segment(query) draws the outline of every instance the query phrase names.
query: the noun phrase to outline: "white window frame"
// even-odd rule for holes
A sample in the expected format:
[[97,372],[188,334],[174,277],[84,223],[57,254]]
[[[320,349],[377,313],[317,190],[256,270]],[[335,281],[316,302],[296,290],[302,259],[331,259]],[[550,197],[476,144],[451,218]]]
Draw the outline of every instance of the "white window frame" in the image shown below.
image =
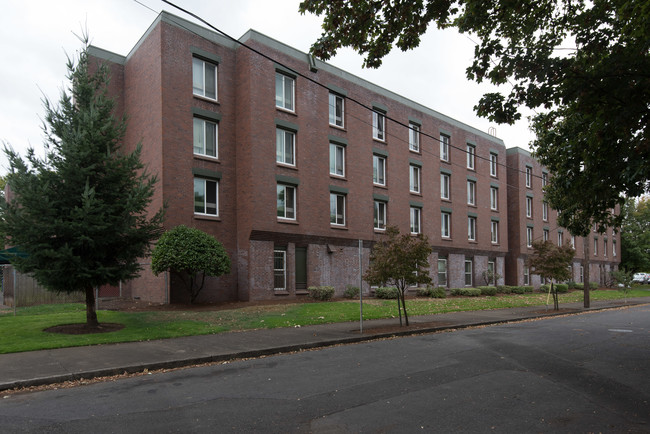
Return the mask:
[[[448,260],[445,258],[438,258],[438,286],[443,287],[447,287],[448,285]],[[444,283],[441,283],[441,275],[444,275]],[[441,271],[441,265],[444,270],[445,271]]]
[[450,157],[449,153],[450,143],[450,136],[449,136],[445,134],[441,134],[440,137],[440,159],[443,161],[449,162]]
[[451,188],[450,175],[445,173],[441,173],[441,199],[450,200],[450,199]]
[[386,186],[386,157],[377,154],[373,154],[373,184],[375,185]]
[[[295,132],[281,128],[276,128],[276,163],[293,167],[295,167],[296,137]],[[291,143],[289,144],[290,148],[290,152],[287,152],[287,139],[290,138]]]
[[476,206],[476,182],[468,179],[467,184],[467,204],[469,205]]
[[442,211],[444,212],[441,212],[441,238],[450,239],[451,237],[451,213]]
[[488,282],[488,286],[492,283],[495,287],[497,283],[496,281],[496,275],[495,276],[496,270],[496,262],[493,260],[488,260],[487,269],[489,276],[491,276],[495,279],[491,281]]
[[384,142],[386,138],[385,123],[385,114],[377,111],[372,111],[372,129],[373,139],[378,140]]
[[473,261],[470,259],[465,259],[464,264],[464,283],[466,287],[471,287],[473,284]]
[[[283,220],[290,220],[295,221],[297,217],[297,190],[296,186],[278,183],[276,189],[276,215],[278,219]],[[293,200],[293,207],[287,206],[288,191],[292,191],[290,195]],[[280,200],[280,192],[282,191],[284,199]],[[282,215],[279,214],[281,209],[280,205],[282,205],[282,209],[283,211]]]
[[609,240],[605,239],[603,241],[603,247],[604,257],[607,257],[608,251],[608,241]]
[[523,276],[523,284],[527,286],[530,285],[530,271],[529,267],[524,265]]
[[544,201],[542,204],[542,218],[544,221],[548,221],[548,203]]
[[476,241],[477,236],[476,232],[477,228],[477,218],[472,216],[468,216],[468,241]]
[[613,257],[615,257],[617,256],[617,252],[616,243],[617,245],[616,239],[613,239],[612,242],[612,253]]
[[532,168],[527,166],[525,170],[525,183],[527,188],[531,188],[532,186]]
[[409,150],[420,153],[420,125],[410,122],[409,125]]
[[409,192],[418,194],[421,193],[421,167],[411,164],[409,167]]
[[[333,226],[345,226],[346,222],[346,195],[341,193],[330,192],[330,224]],[[342,210],[338,209],[342,207]]]
[[[202,59],[198,57],[192,57],[193,90],[193,94],[200,97],[216,101],[218,97],[218,68],[217,64]],[[207,79],[206,68],[214,68],[214,96],[208,95],[206,88],[208,87],[206,81]],[[199,82],[197,82],[197,78]]]
[[[276,80],[276,90],[275,95],[276,103],[276,107],[285,110],[292,112],[295,112],[295,78],[277,71],[276,72],[275,76]],[[286,94],[288,90],[290,91],[290,96]],[[286,88],[290,86],[290,89]]]
[[530,248],[532,247],[533,235],[533,228],[529,227],[527,227],[526,230],[526,245],[529,249]]
[[563,244],[563,232],[558,232],[558,246],[562,246]]
[[526,217],[528,218],[532,218],[532,214],[533,200],[531,197],[526,197]]
[[495,177],[497,177],[498,173],[498,155],[494,153],[490,153],[490,176]]
[[466,147],[467,153],[467,168],[471,170],[475,170],[475,155],[476,149],[474,145],[469,144],[468,143]]
[[498,188],[496,187],[490,187],[490,206],[491,210],[498,210]]
[[542,187],[545,187],[548,183],[548,174],[544,172],[542,174]]
[[598,239],[596,238],[594,238],[594,256],[597,256],[598,254]]
[[387,203],[383,201],[374,201],[374,229],[378,231],[384,231],[386,228],[386,213]]
[[[199,117],[193,117],[193,151],[194,155],[198,155],[218,159],[218,123],[216,122]],[[214,126],[214,132],[213,136],[214,140],[212,144],[214,150],[213,154],[208,154],[208,129]]]
[[550,233],[548,229],[543,229],[543,241],[548,241]]
[[410,234],[420,234],[422,230],[421,223],[421,209],[418,207],[410,207]]
[[[215,217],[219,217],[219,181],[217,180],[203,178],[199,177],[194,177],[194,214],[198,215],[202,215]],[[214,203],[208,203],[207,195],[208,187],[208,183],[214,183],[215,195],[214,199]],[[203,194],[202,211],[197,211],[197,189],[199,185],[202,190]],[[209,204],[213,204],[215,212],[208,212],[209,208],[208,207]]]
[[330,150],[330,166],[329,171],[330,175],[338,177],[345,177],[345,146],[338,144],[330,142],[329,148]]
[[573,235],[571,235],[571,246],[574,250],[575,248],[575,236]]
[[[286,256],[286,251],[284,250],[274,249],[274,290],[279,291],[286,291],[286,263],[287,265]],[[278,272],[282,273],[283,287],[277,287],[276,282],[276,277],[278,276]],[[282,262],[282,268],[276,268],[276,261],[278,258],[278,254],[280,254]]]
[[[345,99],[343,96],[329,92],[329,124],[337,127],[344,128],[345,104]],[[340,100],[340,106],[338,103]],[[340,114],[339,112],[340,107]]]
[[491,243],[493,244],[497,244],[499,243],[498,232],[498,228],[499,222],[497,221],[491,221]]

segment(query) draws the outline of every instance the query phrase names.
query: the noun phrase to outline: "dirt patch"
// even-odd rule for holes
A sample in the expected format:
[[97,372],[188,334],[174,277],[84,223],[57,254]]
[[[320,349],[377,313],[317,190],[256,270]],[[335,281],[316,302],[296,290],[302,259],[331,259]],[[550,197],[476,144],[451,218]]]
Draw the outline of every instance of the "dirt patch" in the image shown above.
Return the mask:
[[51,327],[44,329],[45,332],[64,334],[74,335],[106,333],[117,331],[124,328],[124,324],[112,323],[101,323],[96,327],[90,327],[84,323],[79,323],[75,324],[64,324]]

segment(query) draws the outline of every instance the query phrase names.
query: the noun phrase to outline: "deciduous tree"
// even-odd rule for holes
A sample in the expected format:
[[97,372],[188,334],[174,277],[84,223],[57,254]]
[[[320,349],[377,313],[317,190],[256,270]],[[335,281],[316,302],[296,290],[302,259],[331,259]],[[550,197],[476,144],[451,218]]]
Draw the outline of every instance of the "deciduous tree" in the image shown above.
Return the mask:
[[58,106],[52,105],[48,99],[44,100],[45,110],[46,155],[40,159],[31,148],[25,160],[11,149],[5,148],[10,164],[8,179],[11,195],[0,203],[0,233],[7,235],[9,244],[17,246],[25,254],[14,258],[13,263],[19,271],[31,274],[41,285],[55,292],[85,292],[87,326],[98,327],[93,288],[106,284],[114,285],[137,276],[141,268],[137,260],[147,254],[151,244],[162,232],[162,209],[149,218],[148,211],[157,178],[147,173],[140,160],[140,147],[128,154],[120,146],[126,127],[125,119],[114,118],[114,101],[107,96],[108,69],[101,65],[96,73],[90,73],[86,40],[76,62],[68,57],[70,87],[62,92]]
[[647,191],[650,171],[650,4],[646,1],[612,0],[591,2],[583,0],[527,0],[515,2],[500,0],[428,0],[406,1],[372,0],[303,0],[299,11],[324,15],[323,34],[312,46],[312,53],[327,60],[342,47],[350,47],[366,56],[364,66],[378,67],[394,45],[405,51],[417,47],[430,24],[443,28],[452,27],[477,39],[473,62],[467,67],[467,77],[480,83],[484,81],[507,88],[505,92],[487,92],[475,107],[477,114],[499,123],[512,123],[521,118],[520,107],[524,106],[535,111],[531,126],[537,136],[532,145],[538,159],[554,173],[547,190],[547,199],[551,207],[563,211],[558,222],[575,235],[586,236],[593,221],[610,226],[618,226],[620,219],[609,211],[623,201],[622,196],[636,197]]
[[152,254],[152,270],[156,275],[165,271],[177,274],[184,283],[190,295],[190,303],[194,302],[203,288],[206,276],[219,276],[230,273],[231,261],[222,244],[213,237],[204,232],[197,229],[180,225],[162,234]]
[[408,316],[405,303],[405,294],[409,286],[417,284],[426,284],[432,282],[428,272],[428,258],[432,251],[426,236],[421,235],[415,236],[408,234],[401,234],[397,227],[391,226],[386,229],[386,238],[376,243],[371,251],[370,264],[364,275],[364,280],[373,285],[382,285],[390,284],[395,286],[398,291],[398,310],[400,318],[400,325],[402,325],[401,313],[403,309],[406,326],[409,325]]
[[531,270],[531,273],[539,275],[543,278],[550,279],[551,283],[550,290],[553,296],[555,310],[559,310],[559,300],[557,291],[554,285],[553,281],[563,281],[572,278],[569,269],[575,254],[575,250],[567,243],[561,246],[559,246],[549,241],[535,241],[533,244],[533,253],[527,258],[527,263]]
[[638,200],[632,199],[627,200],[621,210],[623,221],[621,228],[621,267],[631,271],[650,271],[650,199],[646,198],[642,198]]

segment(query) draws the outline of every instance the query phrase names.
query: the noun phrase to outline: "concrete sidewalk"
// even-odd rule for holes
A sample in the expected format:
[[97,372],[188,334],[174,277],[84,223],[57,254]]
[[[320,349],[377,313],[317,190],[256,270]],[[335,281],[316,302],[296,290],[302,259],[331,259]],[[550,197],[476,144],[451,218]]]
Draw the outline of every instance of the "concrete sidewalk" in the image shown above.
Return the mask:
[[[545,306],[450,313],[434,315],[409,317],[411,326],[402,330],[386,331],[386,328],[398,324],[398,319],[369,320],[363,322],[363,334],[359,322],[338,323],[292,328],[278,328],[185,337],[151,341],[89,346],[6,354],[0,355],[0,391],[16,388],[58,383],[66,381],[159,369],[180,367],[203,363],[274,354],[346,343],[352,343],[393,336],[406,335],[509,322],[556,315],[550,310],[545,314]],[[638,305],[650,304],[650,298],[630,298],[625,305],[622,300],[602,301],[591,301],[591,309],[584,309],[582,303],[561,304],[561,314],[576,313]]]

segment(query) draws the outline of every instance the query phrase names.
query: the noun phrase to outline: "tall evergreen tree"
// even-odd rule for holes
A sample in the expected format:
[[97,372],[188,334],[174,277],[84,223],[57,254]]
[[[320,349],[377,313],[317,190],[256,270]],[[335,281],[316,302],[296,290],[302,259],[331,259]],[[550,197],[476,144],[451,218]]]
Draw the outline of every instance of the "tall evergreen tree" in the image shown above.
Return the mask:
[[94,288],[106,284],[114,285],[137,276],[141,268],[137,260],[147,254],[151,244],[162,232],[163,209],[148,217],[148,211],[157,178],[147,172],[140,160],[140,145],[134,152],[126,153],[120,147],[126,128],[126,118],[115,119],[114,102],[107,94],[108,68],[100,64],[94,74],[89,70],[88,42],[86,37],[77,59],[67,57],[69,88],[62,91],[58,107],[45,98],[45,155],[42,159],[30,148],[25,160],[11,149],[4,147],[11,166],[7,181],[11,195],[0,203],[0,229],[10,245],[18,246],[25,255],[14,259],[14,266],[21,272],[31,274],[39,284],[54,292],[85,292],[87,325],[94,328],[99,325],[95,308]]

